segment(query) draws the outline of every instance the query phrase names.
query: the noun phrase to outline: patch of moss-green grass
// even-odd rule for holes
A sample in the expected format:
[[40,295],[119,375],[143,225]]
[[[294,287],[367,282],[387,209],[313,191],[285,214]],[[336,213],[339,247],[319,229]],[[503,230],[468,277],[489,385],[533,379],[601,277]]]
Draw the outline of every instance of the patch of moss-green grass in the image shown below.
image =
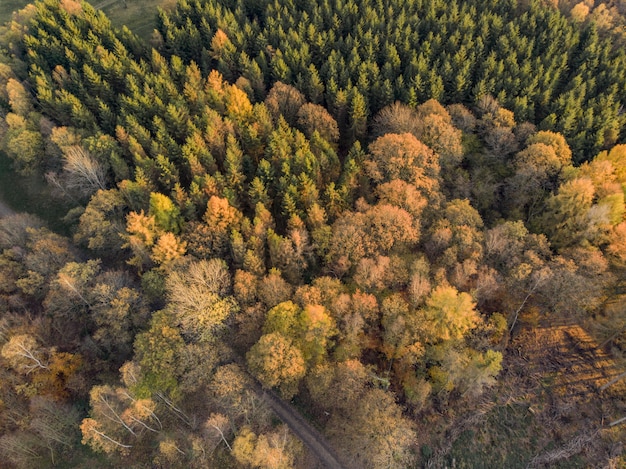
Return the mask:
[[133,32],[143,39],[148,40],[156,26],[157,10],[158,7],[167,8],[175,5],[175,0],[102,0],[104,1],[91,2],[93,6],[102,10],[110,19],[113,25],[119,28],[125,25]]
[[525,405],[507,405],[494,408],[486,417],[485,424],[461,433],[453,445],[447,457],[447,466],[459,469],[490,469],[497,468],[520,469],[525,468],[535,453],[536,440],[533,434],[534,418]]

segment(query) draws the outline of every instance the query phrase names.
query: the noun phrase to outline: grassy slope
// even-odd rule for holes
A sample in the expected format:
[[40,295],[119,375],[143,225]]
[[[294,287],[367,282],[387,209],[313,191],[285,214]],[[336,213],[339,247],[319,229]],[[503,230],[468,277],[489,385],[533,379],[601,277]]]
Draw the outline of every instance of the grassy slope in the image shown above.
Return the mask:
[[148,40],[155,26],[155,20],[157,13],[157,7],[167,7],[175,4],[175,0],[104,0],[102,1],[93,1],[92,4],[97,8],[101,8],[107,15],[115,26],[120,27],[124,25],[141,37]]

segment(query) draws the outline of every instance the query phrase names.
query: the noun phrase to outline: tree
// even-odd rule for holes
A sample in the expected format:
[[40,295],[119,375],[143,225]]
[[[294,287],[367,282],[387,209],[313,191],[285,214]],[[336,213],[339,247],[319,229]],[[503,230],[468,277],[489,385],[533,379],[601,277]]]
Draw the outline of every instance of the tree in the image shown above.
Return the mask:
[[166,285],[168,304],[178,321],[184,335],[195,341],[212,341],[218,333],[225,325],[225,321],[237,311],[238,307],[236,302],[229,294],[231,290],[231,279],[226,265],[223,260],[213,259],[208,261],[204,260],[192,262],[185,266],[185,270],[176,270],[170,273],[166,280]]
[[292,294],[292,287],[282,277],[280,272],[276,269],[271,269],[265,277],[259,282],[258,289],[258,298],[269,308],[273,307],[284,301],[288,301]]
[[429,240],[426,245],[426,251],[431,258],[432,262],[436,261],[441,265],[451,268],[457,263],[462,263],[466,261],[478,261],[482,258],[483,248],[483,222],[477,210],[471,206],[469,200],[454,199],[446,204],[442,217],[431,225],[429,236]]
[[306,371],[305,362],[299,349],[294,345],[292,340],[277,331],[269,334],[264,334],[254,346],[250,349],[246,355],[248,366],[255,377],[266,387],[278,387],[283,398],[289,399],[296,394],[300,380],[305,376]]
[[230,205],[227,199],[215,196],[211,196],[208,202],[206,211],[203,218],[210,229],[207,233],[207,237],[205,240],[208,249],[216,256],[223,256],[227,251],[230,239],[231,232],[238,229],[242,219],[242,213],[238,210]]
[[91,417],[84,419],[80,427],[83,435],[83,444],[88,444],[96,451],[111,453],[119,452],[124,455],[136,444],[143,434],[150,433],[159,433],[162,428],[161,421],[154,412],[156,407],[155,403],[149,399],[136,399],[125,388],[114,388],[107,385],[94,386],[90,392]]
[[180,394],[179,386],[180,366],[180,357],[185,344],[180,332],[175,326],[173,314],[166,311],[157,311],[152,317],[149,330],[137,335],[134,346],[135,350],[136,372],[131,386],[136,394],[141,397],[151,397],[153,394],[178,398]]
[[156,221],[154,216],[147,216],[142,210],[140,213],[134,212],[129,213],[126,218],[126,230],[127,234],[125,236],[126,242],[122,245],[131,249],[133,256],[128,262],[132,265],[134,265],[141,269],[146,265],[150,265],[151,261],[150,255],[153,246],[158,238],[160,231],[156,225]]
[[236,460],[247,467],[251,467],[263,469],[288,469],[294,467],[295,458],[302,450],[302,444],[291,434],[286,426],[282,425],[270,433],[257,435],[248,427],[244,427],[233,443],[233,454]]
[[319,305],[307,305],[302,311],[299,319],[301,331],[301,348],[303,357],[308,366],[311,366],[322,362],[326,356],[327,350],[333,343],[331,339],[337,332],[334,321],[323,306]]
[[5,120],[8,126],[8,130],[2,142],[7,155],[12,158],[18,171],[25,175],[31,174],[39,168],[44,154],[44,143],[41,135],[39,131],[35,129],[31,122],[27,122],[23,117],[10,113],[6,115]]
[[616,265],[621,266],[625,265],[626,261],[626,222],[622,222],[614,227],[609,233],[608,238],[609,243],[607,247],[607,253],[610,258]]
[[388,134],[380,137],[369,146],[370,159],[366,160],[364,164],[368,176],[377,183],[389,182],[395,179],[400,179],[417,187],[427,199],[433,199],[438,189],[439,165],[436,155],[430,149],[411,134]]
[[179,209],[170,198],[163,194],[155,192],[150,194],[150,205],[149,216],[154,217],[154,221],[157,228],[163,231],[168,231],[177,234],[180,230],[182,223]]
[[297,115],[297,125],[310,140],[315,132],[316,132],[325,140],[332,144],[336,144],[339,139],[339,131],[337,123],[324,107],[316,104],[306,103],[301,106]]
[[469,294],[457,291],[454,287],[446,286],[437,286],[430,294],[426,302],[425,308],[421,311],[426,322],[426,340],[431,343],[435,342],[461,339],[478,324],[480,318],[475,308],[475,304]]
[[[547,210],[543,217],[546,232],[553,246],[558,249],[570,246],[579,243],[585,239],[590,230],[591,221],[589,215],[595,193],[592,181],[586,178],[578,178],[566,182],[559,187],[558,193],[550,197],[546,202]],[[598,222],[609,225],[608,216]]]
[[485,387],[493,386],[496,383],[495,378],[501,370],[503,357],[501,352],[490,350],[483,352],[448,351],[444,363],[444,368],[449,374],[449,379],[460,392],[469,395],[473,397],[481,394]]
[[532,220],[541,208],[547,193],[554,189],[563,165],[553,146],[538,142],[530,145],[525,149],[515,155],[514,160],[515,174],[508,182],[507,188],[513,209],[512,215],[518,218],[522,217],[527,220]]
[[49,370],[49,361],[46,351],[38,344],[36,339],[32,336],[27,334],[19,334],[12,336],[6,344],[2,348],[1,355],[8,363],[13,368],[17,371],[24,374],[29,374],[36,371]]
[[131,351],[135,334],[146,324],[148,317],[148,310],[144,299],[138,290],[132,287],[132,282],[128,275],[120,271],[106,271],[99,275],[87,290],[90,303],[90,316],[95,326],[93,337],[103,348],[116,355],[116,360],[124,360]]
[[419,128],[418,116],[414,109],[399,101],[385,107],[376,115],[372,121],[372,125],[373,135],[379,137],[388,134],[399,134],[410,133],[415,135]]
[[105,169],[82,145],[71,145],[62,149],[63,157],[63,175],[62,182],[70,191],[75,191],[82,196],[89,196],[100,190],[106,190],[107,183]]
[[562,167],[571,164],[572,156],[572,152],[563,135],[559,133],[548,131],[540,131],[535,134],[530,136],[527,140],[527,145],[530,145],[538,143],[542,143],[552,147]]
[[55,464],[57,459],[65,452],[70,452],[78,442],[78,432],[79,414],[76,408],[42,397],[31,398],[30,407],[30,412],[32,416],[29,425],[29,430],[33,432],[45,445],[50,453],[51,463]]
[[415,363],[420,359],[424,352],[424,347],[420,340],[419,334],[423,326],[420,322],[421,318],[412,312],[409,312],[409,304],[404,300],[400,294],[394,294],[383,300],[381,307],[382,318],[381,323],[384,329],[382,349],[389,360],[399,359],[408,363],[402,363],[403,367],[409,366]]
[[78,338],[87,330],[91,329],[91,320],[89,312],[93,302],[92,294],[95,278],[101,271],[100,260],[90,260],[85,263],[69,262],[57,273],[56,277],[50,284],[49,291],[45,299],[44,304],[48,313],[52,318],[57,329],[63,332],[65,342],[71,337]]
[[571,9],[569,13],[572,20],[577,23],[583,23],[587,18],[589,14],[590,10],[589,6],[583,2],[580,2]]
[[336,332],[334,321],[322,305],[306,305],[303,309],[290,301],[287,301],[279,304],[268,311],[263,328],[264,335],[276,332],[291,340],[300,350],[307,366],[313,366],[324,361],[328,349],[332,343],[331,338]]
[[126,205],[118,189],[114,189],[100,190],[93,195],[83,213],[81,214],[78,227],[74,237],[75,242],[84,244],[90,249],[102,254],[112,255],[122,249],[124,225],[123,211]]
[[315,404],[320,408],[327,411],[342,411],[349,412],[352,406],[356,404],[366,390],[370,380],[369,370],[358,359],[350,359],[333,364],[327,363],[319,365],[309,371],[306,380],[307,387]]
[[454,127],[451,123],[447,111],[444,116],[434,113],[423,116],[420,120],[419,126],[413,133],[416,137],[440,156],[440,164],[444,169],[449,170],[459,165],[463,157],[464,150],[461,139],[462,132]]
[[[590,164],[590,166],[600,163],[610,163],[616,182],[622,185],[626,184],[626,145],[616,145],[609,151],[604,151],[599,153]],[[593,177],[593,173],[587,175]]]
[[337,443],[336,447],[347,461],[353,461],[356,466],[371,469],[383,467],[394,468],[402,468],[409,467],[414,463],[415,459],[412,448],[416,439],[416,434],[409,420],[402,416],[401,408],[396,404],[393,395],[381,389],[374,388],[366,391],[356,400],[351,402],[345,413],[333,413],[331,420],[328,425],[328,432]]
[[267,235],[267,242],[271,265],[281,271],[290,282],[296,284],[301,282],[302,275],[306,267],[306,261],[304,257],[302,242],[306,243],[306,240],[302,238],[303,231],[292,230],[293,237],[300,245],[294,245],[291,239],[286,238],[276,234],[272,229],[269,229]]
[[367,108],[367,103],[365,97],[360,92],[353,88],[348,114],[349,118],[349,132],[351,141],[358,140],[364,137],[367,129],[367,119],[369,112]]
[[361,259],[358,264],[353,278],[358,285],[366,291],[380,291],[385,290],[390,260],[389,257],[383,256],[378,256],[376,259],[366,258]]
[[157,265],[159,265],[166,270],[176,261],[182,258],[186,251],[186,241],[180,241],[172,232],[167,232],[160,236],[155,245],[153,246],[151,258]]
[[381,203],[391,205],[402,208],[412,215],[415,219],[419,218],[423,210],[427,205],[427,201],[414,185],[408,183],[400,179],[395,179],[377,186],[376,193]]
[[27,119],[29,113],[33,111],[33,107],[29,96],[26,90],[22,84],[13,78],[9,78],[6,84],[6,91],[8,96],[9,104],[11,107],[12,112]]
[[243,415],[248,423],[254,418],[255,407],[254,394],[250,389],[252,385],[250,376],[238,365],[234,363],[220,366],[216,369],[209,386],[210,392],[223,412],[230,417],[231,421],[238,421]]
[[287,122],[292,125],[296,123],[297,115],[301,107],[305,102],[304,96],[295,88],[278,80],[272,87],[265,100],[266,105],[277,122],[281,114]]
[[231,75],[235,68],[236,48],[223,30],[218,28],[210,42],[210,55],[218,64],[218,70],[228,78],[231,78]]

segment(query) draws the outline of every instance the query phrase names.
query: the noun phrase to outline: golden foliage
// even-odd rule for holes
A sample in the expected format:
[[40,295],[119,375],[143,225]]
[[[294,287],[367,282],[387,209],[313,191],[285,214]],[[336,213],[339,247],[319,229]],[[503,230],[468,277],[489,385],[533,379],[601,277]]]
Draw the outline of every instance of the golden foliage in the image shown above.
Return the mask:
[[167,268],[170,264],[185,255],[186,249],[186,242],[179,240],[172,232],[167,232],[159,237],[157,243],[153,246],[151,258],[157,264],[163,266],[163,268]]

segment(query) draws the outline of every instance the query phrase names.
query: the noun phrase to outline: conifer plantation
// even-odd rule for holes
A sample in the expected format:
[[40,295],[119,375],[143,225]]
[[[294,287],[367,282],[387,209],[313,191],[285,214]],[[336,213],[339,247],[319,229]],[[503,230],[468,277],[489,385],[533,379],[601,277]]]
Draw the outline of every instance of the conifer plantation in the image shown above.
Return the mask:
[[330,457],[344,468],[585,468],[626,466],[626,102],[626,54],[617,31],[599,26],[578,7],[565,17],[554,5],[537,0],[386,0],[182,0],[154,13],[156,28],[147,42],[125,27],[115,28],[103,12],[80,0],[35,0],[0,29],[0,158],[10,159],[16,182],[25,175],[47,181],[57,205],[68,208],[62,230],[52,231],[42,219],[24,212],[0,218],[0,466],[10,468],[322,468]]

